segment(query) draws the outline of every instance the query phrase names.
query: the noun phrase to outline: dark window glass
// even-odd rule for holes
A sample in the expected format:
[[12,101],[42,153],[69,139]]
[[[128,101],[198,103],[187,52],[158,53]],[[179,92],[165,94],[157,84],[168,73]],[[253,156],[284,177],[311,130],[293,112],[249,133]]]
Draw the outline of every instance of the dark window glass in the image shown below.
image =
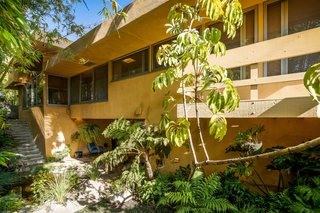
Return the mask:
[[288,3],[288,32],[289,34],[306,30],[318,27],[320,26],[320,1],[318,0],[308,0],[304,1],[298,0],[289,0]]
[[239,80],[250,79],[250,66],[242,66],[244,67],[239,67],[228,69],[228,77],[233,80]]
[[171,44],[174,39],[176,39],[175,36],[174,38],[167,40],[153,46],[152,51],[152,52],[153,70],[158,70],[167,68],[163,65],[161,65],[157,62],[157,58],[156,56],[158,51],[161,46],[167,44]]
[[255,41],[255,10],[250,10],[252,11],[249,11],[244,14],[245,24],[245,32],[244,45],[253,44]]
[[94,99],[98,101],[105,100],[107,100],[107,95],[108,75],[108,68],[107,66],[103,66],[95,69],[94,74]]
[[281,36],[281,1],[276,1],[278,2],[272,3],[267,5],[267,38],[265,39],[271,39],[276,38]]
[[82,102],[91,101],[93,100],[93,71],[87,71],[89,72],[82,73],[81,76],[81,100]]
[[79,103],[79,99],[80,83],[80,75],[79,75],[72,77],[70,81],[70,91],[71,89],[70,93],[71,97],[70,98],[71,104],[77,104]]
[[304,72],[311,66],[316,63],[318,63],[320,60],[320,53],[316,53],[308,55],[307,55],[290,58],[288,60],[288,73],[291,73]]
[[273,61],[265,63],[268,65],[266,65],[267,67],[267,76],[270,76],[281,75],[281,60],[276,60],[278,61]]
[[143,73],[148,72],[149,62],[149,54],[148,49],[146,49],[130,55],[112,62],[113,72],[113,80],[117,80],[119,79],[128,77]]
[[58,104],[67,105],[68,103],[68,79],[66,78],[55,76],[48,75],[48,98],[49,104]]

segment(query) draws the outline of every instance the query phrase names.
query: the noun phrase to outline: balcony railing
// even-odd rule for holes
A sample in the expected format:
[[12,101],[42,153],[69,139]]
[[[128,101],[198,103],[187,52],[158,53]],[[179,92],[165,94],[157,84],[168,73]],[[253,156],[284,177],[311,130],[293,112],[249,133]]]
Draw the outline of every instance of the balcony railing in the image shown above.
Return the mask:
[[[264,68],[263,63],[278,60],[283,60],[294,57],[320,52],[320,41],[318,38],[320,34],[320,28],[316,28],[305,31],[261,42],[233,49],[227,51],[226,55],[222,57],[217,57],[214,55],[209,56],[209,62],[227,68],[231,68],[245,66],[250,66],[250,79],[234,81],[234,84],[237,88],[242,101],[239,108],[235,113],[228,114],[227,117],[296,117],[300,116],[305,117],[316,117],[316,104],[312,102],[307,91],[303,85],[304,69],[299,73],[272,76],[264,77]],[[210,117],[211,114],[203,103],[200,107],[200,117]],[[183,110],[179,104],[177,117],[183,117]],[[188,106],[189,116],[194,117],[193,110],[194,106]],[[191,96],[193,92],[193,88],[186,88],[186,90]],[[274,107],[281,102],[281,108]],[[260,109],[253,108],[251,111],[249,106],[254,106]],[[293,107],[297,107],[301,110],[299,112]],[[298,104],[306,106],[304,107],[299,107]],[[290,101],[282,101],[289,98]],[[177,91],[181,93],[181,88]],[[269,111],[272,106],[273,110]]]

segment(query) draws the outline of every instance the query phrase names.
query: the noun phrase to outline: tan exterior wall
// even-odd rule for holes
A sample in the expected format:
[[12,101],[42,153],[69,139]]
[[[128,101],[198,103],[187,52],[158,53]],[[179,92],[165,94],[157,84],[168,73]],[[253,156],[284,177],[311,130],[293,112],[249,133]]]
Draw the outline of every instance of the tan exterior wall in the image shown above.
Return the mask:
[[[275,146],[285,146],[285,147],[297,145],[303,142],[320,136],[320,118],[245,118],[241,119],[228,119],[228,132],[224,139],[220,142],[216,141],[209,133],[208,126],[209,119],[201,119],[204,136],[209,155],[211,159],[224,159],[236,157],[240,157],[234,153],[225,153],[225,148],[232,144],[236,135],[240,131],[244,131],[249,128],[258,125],[264,125],[265,129],[260,138],[263,142],[263,149],[269,148]],[[267,171],[265,167],[270,161],[269,159],[260,159],[255,161],[255,167],[260,175],[262,176],[268,185],[277,185],[278,173],[276,172]],[[185,150],[183,149],[176,150],[176,148],[168,160],[175,158],[179,158],[180,165],[186,165],[191,163],[192,157],[190,154],[184,156]],[[222,165],[216,166],[208,165],[204,167],[205,174],[221,171],[226,168],[226,165]],[[195,147],[199,161],[206,160],[202,148],[199,142]],[[171,171],[177,166],[174,164],[167,161],[168,170]],[[199,141],[197,137],[197,131],[193,129],[194,140]],[[259,181],[254,174],[255,179],[259,184]],[[195,125],[195,121],[193,119],[193,126]],[[250,182],[249,178],[247,181]]]
[[33,107],[32,108],[24,110],[21,109],[20,114],[20,118],[21,118],[27,121],[31,130],[32,134],[36,144],[41,152],[45,157],[46,153],[46,147],[44,135],[44,125],[43,114],[40,107]]
[[[154,93],[151,88],[153,80],[161,73],[159,72],[152,73],[117,81],[109,81],[108,90],[108,102],[103,102],[87,104],[79,104],[71,106],[71,118],[98,119],[115,119],[123,117],[129,119],[144,119],[149,123],[158,123],[162,111],[161,104],[164,96],[168,89],[158,90]],[[171,87],[172,94],[176,93],[177,87]],[[175,110],[172,114],[176,115]]]

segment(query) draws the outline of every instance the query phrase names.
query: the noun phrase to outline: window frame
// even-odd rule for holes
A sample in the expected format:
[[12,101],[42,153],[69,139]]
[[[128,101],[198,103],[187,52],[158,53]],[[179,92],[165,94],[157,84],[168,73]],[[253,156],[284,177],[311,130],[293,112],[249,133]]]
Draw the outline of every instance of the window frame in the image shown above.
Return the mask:
[[[127,54],[117,58],[110,61],[111,65],[110,64],[111,70],[111,75],[112,79],[111,82],[114,82],[123,80],[132,78],[143,75],[150,73],[152,73],[152,70],[150,68],[150,61],[151,63],[150,56],[150,46],[148,46],[143,48],[142,48],[133,52],[131,52]],[[148,60],[147,71],[145,72],[143,72],[132,75],[127,76],[118,78],[119,79],[114,79],[114,73],[113,64],[116,60],[117,61],[121,60],[127,57],[143,51],[146,51],[148,53],[147,62]]]
[[[104,63],[106,64],[99,65],[93,68],[80,73],[76,75],[70,77],[69,84],[70,90],[69,94],[70,100],[69,105],[86,104],[97,103],[102,102],[106,102],[108,101],[109,81],[109,63]],[[97,100],[95,98],[95,72],[98,68],[102,68],[100,67],[106,67],[107,76],[106,87],[107,90],[106,97],[105,99]],[[92,89],[93,95],[93,99],[89,101],[82,101],[81,98],[81,88],[82,74],[90,71],[94,72],[93,73],[92,78],[93,76],[92,83],[93,81]],[[79,102],[77,103],[72,103],[71,100],[71,78],[75,77],[78,76],[79,76],[79,89],[78,87],[79,95]]]
[[[281,6],[281,35],[280,37],[288,35],[288,1],[286,0],[270,0],[266,2],[265,2],[263,6],[263,16],[264,22],[263,20],[264,27],[263,25],[264,37],[264,41],[266,41],[268,40],[267,36],[268,34],[267,29],[268,25],[267,21],[268,15],[267,17],[268,5],[272,4],[276,2],[280,2]],[[288,59],[281,59],[280,75],[284,75],[288,74]],[[264,63],[263,64],[263,77],[269,77],[268,75],[268,71],[267,62],[266,62]]]
[[[47,81],[46,86],[47,98],[46,102],[48,106],[68,106],[70,102],[69,101],[69,94],[70,96],[69,91],[70,93],[69,88],[69,78],[64,76],[54,74],[50,73],[47,73],[46,78],[46,83]],[[65,78],[67,79],[67,104],[55,104],[49,103],[49,76],[51,76]]]

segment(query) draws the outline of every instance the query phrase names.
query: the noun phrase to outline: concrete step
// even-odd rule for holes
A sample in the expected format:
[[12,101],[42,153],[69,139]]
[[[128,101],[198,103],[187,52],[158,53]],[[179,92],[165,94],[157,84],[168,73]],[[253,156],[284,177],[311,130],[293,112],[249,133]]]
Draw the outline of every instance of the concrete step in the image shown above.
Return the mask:
[[10,149],[10,150],[19,154],[21,155],[17,158],[19,158],[23,164],[23,168],[20,168],[25,171],[37,165],[44,164],[45,160],[36,144],[35,144],[30,127],[26,121],[17,119],[18,120],[9,120],[11,119],[7,120],[8,126],[7,133],[11,135],[16,142],[16,147]]

